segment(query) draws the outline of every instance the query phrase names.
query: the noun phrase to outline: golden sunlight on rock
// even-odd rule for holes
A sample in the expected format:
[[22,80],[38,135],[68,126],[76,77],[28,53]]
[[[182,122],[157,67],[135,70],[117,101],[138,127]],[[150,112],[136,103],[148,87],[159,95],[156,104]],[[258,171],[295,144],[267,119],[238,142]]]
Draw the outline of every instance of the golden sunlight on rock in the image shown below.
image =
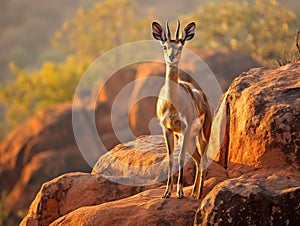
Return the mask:
[[[299,169],[300,161],[299,136],[300,120],[300,106],[299,101],[300,85],[299,81],[300,65],[298,61],[298,63],[287,65],[281,68],[273,69],[259,68],[243,73],[235,79],[225,95],[225,107],[216,114],[221,116],[223,123],[225,133],[224,140],[221,144],[222,148],[219,158],[223,165],[227,166],[229,170],[238,167],[244,168],[245,172],[253,167],[257,169],[286,169],[290,168]],[[213,132],[220,133],[218,125]],[[210,146],[211,151],[218,146]]]
[[[213,125],[211,139],[208,149],[210,163],[204,183],[204,200],[197,200],[189,197],[195,174],[194,163],[187,159],[184,171],[185,199],[177,200],[173,194],[170,199],[164,200],[160,198],[165,188],[167,169],[165,144],[162,135],[143,136],[116,146],[108,152],[96,157],[97,161],[91,173],[68,173],[44,183],[31,204],[28,213],[20,225],[94,225],[105,224],[116,225],[122,221],[125,225],[138,224],[146,224],[155,225],[159,224],[184,225],[194,225],[237,224],[242,220],[245,224],[268,225],[295,224],[300,221],[298,211],[299,207],[300,155],[299,143],[300,93],[300,61],[275,69],[255,68],[243,73],[235,79],[221,100]],[[12,213],[16,209],[24,208],[30,202],[31,196],[44,179],[58,175],[61,171],[76,170],[69,168],[70,162],[77,167],[84,165],[75,145],[70,120],[70,106],[65,105],[60,108],[49,110],[26,122],[27,127],[17,129],[1,144],[3,152],[1,161],[7,159],[8,149],[14,150],[11,159],[0,172],[2,185],[12,189],[7,198],[10,202],[6,209]],[[79,121],[83,132],[87,121]],[[33,131],[22,135],[21,131],[26,129]],[[49,167],[50,163],[57,171]],[[23,142],[12,142],[14,139]],[[76,111],[83,110],[76,107]],[[24,195],[29,199],[22,199]],[[50,134],[54,139],[49,139]],[[30,130],[33,124],[34,129]]]

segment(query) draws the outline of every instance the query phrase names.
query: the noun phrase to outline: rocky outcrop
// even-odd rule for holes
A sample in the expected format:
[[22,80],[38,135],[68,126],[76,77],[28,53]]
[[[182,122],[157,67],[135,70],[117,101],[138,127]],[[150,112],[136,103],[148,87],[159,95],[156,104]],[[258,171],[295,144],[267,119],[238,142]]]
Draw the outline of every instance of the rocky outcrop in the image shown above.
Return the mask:
[[196,223],[200,225],[237,225],[241,224],[250,225],[297,225],[299,221],[300,161],[300,83],[300,61],[276,69],[256,68],[242,74],[233,81],[221,102],[212,127],[212,137],[208,149],[209,156],[212,158],[217,155],[216,160],[226,168],[228,176],[235,179],[227,180],[217,185],[203,200],[197,214]]
[[[129,102],[131,106],[129,117],[129,122],[133,133],[137,136],[145,134],[161,134],[161,130],[158,126],[158,121],[155,119],[156,115],[156,107],[157,97],[160,90],[164,82],[163,77],[165,74],[165,64],[158,62],[154,62],[150,63],[145,63],[138,66],[137,71],[135,78],[134,88],[130,97]],[[150,123],[153,118],[154,120],[151,124],[153,125],[152,129]]]
[[[12,131],[0,144],[0,192],[6,191],[7,195],[6,200],[6,213],[12,218],[17,218],[17,212],[22,212],[28,208],[36,193],[44,182],[52,179],[64,173],[75,171],[89,172],[91,168],[82,156],[73,133],[72,116],[76,123],[77,129],[80,133],[80,140],[85,146],[89,146],[91,152],[96,151],[96,157],[92,155],[87,157],[94,163],[99,156],[99,149],[96,149],[93,141],[95,134],[91,134],[91,120],[90,116],[92,111],[89,107],[81,106],[73,106],[69,103],[56,106],[39,113]],[[124,69],[116,73],[107,83],[100,92],[96,108],[97,128],[101,127],[101,133],[104,143],[112,146],[120,141],[116,139],[111,139],[111,132],[108,121],[110,118],[109,112],[104,111],[110,108],[114,98],[123,87],[125,85],[135,77],[135,69]]]
[[[84,207],[76,210],[60,218],[51,224],[51,226],[66,225],[64,226],[79,225],[96,225],[154,225],[192,225],[195,213],[195,209],[200,203],[196,200],[189,197],[181,200],[175,199],[161,199],[161,195],[165,188],[159,188],[143,192],[134,196],[124,199],[95,206]],[[190,187],[184,190],[186,194],[192,192]]]
[[142,191],[153,187],[154,186],[128,186],[115,183],[100,176],[100,175],[84,173],[68,173],[46,183],[44,183],[30,207],[27,215],[23,220],[20,225],[40,225],[38,226],[48,225],[58,218],[67,214],[81,207],[87,206],[91,206],[127,197],[138,193]]
[[[137,213],[137,220],[142,221],[142,217],[145,212],[144,208],[152,208],[153,213],[146,216],[151,223],[156,222],[157,216],[161,216],[161,221],[169,222],[173,219],[174,211],[186,211],[188,218],[183,221],[185,214],[179,215],[183,218],[178,222],[192,222],[191,216],[194,215],[198,205],[196,200],[188,198],[182,202],[186,203],[179,208],[180,203],[173,200],[169,202],[161,200],[164,188],[155,189],[128,200],[123,198],[133,195],[145,190],[156,188],[165,184],[167,167],[166,162],[166,153],[164,141],[162,136],[143,136],[131,142],[119,145],[106,154],[100,157],[93,170],[92,174],[76,173],[69,173],[55,179],[44,184],[31,205],[28,213],[20,225],[47,225],[60,217],[64,224],[70,220],[62,220],[70,217],[76,219],[80,226],[80,222],[75,216],[82,208],[86,208],[89,213],[81,215],[82,220],[86,221],[85,217],[89,217],[94,212],[93,208],[99,208],[99,216],[104,222],[112,220],[107,213],[107,206],[110,206],[113,200],[119,200],[116,205],[116,212],[121,211],[118,215],[114,216],[113,222],[118,222],[117,216],[121,218],[126,218],[130,213],[125,211],[132,211]],[[226,179],[226,173],[224,168],[213,162],[208,169],[208,173],[204,191],[206,195],[216,184]],[[194,177],[194,163],[188,162],[184,169],[185,181],[185,185],[189,185],[193,183]],[[185,195],[189,196],[191,188],[187,188]],[[170,208],[162,209],[161,205],[164,206],[170,206]],[[140,197],[144,197],[144,201],[140,201]],[[120,211],[119,205],[123,206]],[[173,202],[176,204],[171,208]],[[155,201],[150,201],[155,197]],[[106,203],[102,207],[101,203]],[[193,209],[190,208],[192,202]],[[108,211],[113,211],[110,207]],[[153,205],[147,202],[153,202]],[[126,215],[120,215],[121,212]],[[96,221],[93,225],[97,225]]]
[[300,221],[300,209],[299,205],[300,195],[300,181],[294,180],[286,176],[279,176],[275,174],[267,176],[262,176],[261,174],[248,178],[243,176],[238,178],[227,180],[215,186],[211,192],[203,200],[195,218],[195,225],[274,225],[298,225]]
[[261,67],[261,65],[254,60],[249,54],[236,51],[231,51],[225,50],[216,52],[207,50],[206,51],[196,50],[195,52],[202,58],[212,71],[216,77],[221,87],[223,92],[226,92],[228,88],[236,77],[243,72],[247,71],[251,68]]
[[[168,161],[164,139],[162,135],[154,135],[150,136],[141,136],[133,141],[118,145],[107,153],[101,156],[93,168],[92,174],[98,174],[117,183],[131,185],[131,186],[160,185],[166,183],[167,175]],[[204,191],[205,194],[211,190],[216,184],[227,179],[227,175],[225,169],[220,165],[213,161],[211,161],[208,167]],[[184,167],[184,174],[183,178],[184,186],[188,186],[194,184],[195,170],[195,165],[193,160],[188,156],[186,156],[186,163]],[[175,144],[174,161],[174,172],[178,172],[178,161],[179,145]]]
[[44,151],[33,156],[29,163],[24,167],[21,173],[20,177],[6,198],[6,209],[7,213],[13,216],[19,210],[23,211],[27,210],[35,195],[43,182],[50,180],[55,177],[63,173],[72,171],[73,169],[76,170],[84,169],[84,161],[81,156],[79,156],[75,149],[67,150],[69,149],[65,149],[60,152],[53,150]]
[[[129,86],[129,88],[124,91],[124,88],[134,80],[136,75],[136,69],[131,67],[123,68],[115,73],[106,80],[100,90],[95,90],[93,95],[97,95],[97,103],[90,103],[92,104],[96,104],[95,115],[96,120],[96,124],[100,139],[107,150],[109,150],[119,143],[121,142],[116,135],[115,132],[123,133],[127,140],[131,140],[130,134],[127,131],[128,119],[128,100],[131,94],[133,87]],[[114,114],[114,123],[115,128],[113,128],[112,121],[112,108],[114,104],[118,104],[118,110],[113,112]],[[120,94],[121,90],[123,92],[121,96]],[[124,133],[122,130],[125,130],[125,135]]]
[[[212,134],[218,134],[225,132],[222,143],[218,146],[212,144],[209,148],[209,152],[213,152],[221,149],[219,159],[228,170],[229,174],[233,176],[238,176],[254,169],[282,171],[281,170],[300,170],[300,138],[299,134],[300,122],[300,62],[294,64],[290,64],[276,69],[256,68],[242,74],[236,78],[224,96],[222,107],[218,113],[219,117],[219,124],[222,120],[223,126],[217,126],[213,129]],[[219,132],[222,127],[223,131]]]
[[[47,224],[51,221],[53,225],[83,225],[112,224],[119,224],[121,220],[125,224],[192,224],[197,207],[196,224],[204,225],[217,224],[221,225],[244,224],[280,225],[284,224],[297,225],[299,213],[299,183],[300,179],[299,154],[299,140],[300,62],[275,69],[260,68],[252,69],[236,78],[224,96],[213,124],[212,134],[207,154],[218,161],[223,167],[215,162],[210,165],[204,185],[204,198],[201,204],[196,200],[188,198],[177,200],[173,195],[170,199],[164,200],[159,199],[165,187],[158,187],[166,174],[165,156],[165,146],[161,136],[141,137],[131,142],[116,146],[112,151],[100,157],[91,174],[80,175],[77,181],[76,176],[64,176],[44,185],[34,201],[27,216],[23,221],[21,225],[36,225],[40,215],[42,220],[39,224]],[[191,168],[188,163],[185,170],[186,178],[186,184],[190,184],[193,178]],[[132,197],[126,197],[149,188],[151,189]],[[191,188],[185,187],[185,196],[189,193]],[[132,187],[132,182],[138,182],[138,187]],[[38,165],[33,157],[31,161]]]
[[[155,136],[142,136],[133,141],[123,144],[118,145],[107,153],[99,158],[92,171],[92,173],[99,174],[112,179],[129,178],[131,183],[135,185],[152,184],[162,182],[167,179],[167,159],[164,138],[160,134]],[[184,179],[185,185],[190,185],[193,183],[195,172],[194,162],[187,157],[187,163],[184,171]],[[177,144],[175,155],[175,163],[177,162],[179,147]],[[176,170],[179,165],[175,164],[174,168]]]
[[[6,190],[8,193],[6,203],[6,211],[8,215],[15,215],[17,211],[27,209],[35,194],[38,190],[42,183],[55,177],[63,173],[73,171],[88,171],[90,168],[82,157],[77,147],[72,131],[72,105],[67,104],[55,107],[39,113],[34,117],[30,119],[10,133],[6,139],[0,145],[0,178],[1,182],[0,189],[2,191]],[[82,109],[76,109],[75,112],[80,112]],[[84,128],[84,124],[81,126]]]

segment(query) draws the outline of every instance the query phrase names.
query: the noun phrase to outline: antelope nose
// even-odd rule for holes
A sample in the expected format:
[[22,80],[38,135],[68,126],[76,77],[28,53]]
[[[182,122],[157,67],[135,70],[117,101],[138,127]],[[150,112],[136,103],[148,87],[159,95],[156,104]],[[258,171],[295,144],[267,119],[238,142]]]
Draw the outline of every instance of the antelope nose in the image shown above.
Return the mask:
[[172,62],[175,58],[175,57],[172,53],[169,57],[169,58]]

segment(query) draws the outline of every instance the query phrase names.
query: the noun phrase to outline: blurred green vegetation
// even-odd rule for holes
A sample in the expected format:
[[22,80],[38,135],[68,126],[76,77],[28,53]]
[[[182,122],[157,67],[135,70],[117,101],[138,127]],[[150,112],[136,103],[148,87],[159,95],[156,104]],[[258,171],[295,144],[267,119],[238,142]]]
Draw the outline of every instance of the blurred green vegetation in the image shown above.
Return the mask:
[[[77,83],[88,66],[100,55],[121,44],[146,39],[152,39],[150,28],[151,21],[158,19],[155,15],[162,14],[168,6],[169,11],[174,13],[177,8],[186,6],[185,10],[181,10],[183,23],[193,20],[197,22],[197,38],[188,44],[193,48],[230,49],[250,53],[256,60],[264,65],[273,66],[273,62],[278,58],[286,57],[292,47],[294,38],[296,34],[297,18],[293,12],[281,6],[274,0],[239,1],[235,0],[230,0],[210,2],[197,8],[194,1],[191,6],[183,2],[169,6],[162,5],[161,1],[153,1],[152,11],[148,1],[112,0],[99,1],[74,1],[72,5],[69,0],[60,7],[64,9],[69,8],[64,18],[71,18],[63,23],[59,20],[53,20],[56,26],[43,28],[47,31],[47,35],[37,35],[35,31],[46,24],[44,20],[55,17],[60,15],[48,15],[43,9],[44,3],[37,3],[37,0],[28,0],[37,4],[37,12],[43,15],[41,20],[27,19],[24,27],[16,25],[14,16],[8,15],[1,15],[1,25],[6,27],[4,34],[8,39],[19,32],[18,40],[25,45],[14,46],[0,58],[0,64],[5,63],[4,56],[10,56],[11,61],[9,65],[10,71],[16,77],[11,82],[1,85],[0,98],[7,106],[6,121],[0,124],[2,133],[0,137],[5,135],[8,129],[22,122],[36,112],[58,103],[72,100]],[[53,44],[42,48],[39,44],[43,38],[51,34]],[[18,2],[18,13],[28,19],[21,9],[29,5]],[[147,13],[141,13],[142,3],[149,7]],[[4,8],[11,4],[17,4],[15,0],[10,1],[5,0]],[[77,5],[85,5],[71,17]],[[32,30],[28,37],[24,37],[23,30]],[[57,0],[48,7],[55,7],[62,2]],[[43,49],[37,56],[32,48]],[[53,27],[57,27],[57,23],[62,23],[61,27],[55,31]],[[94,3],[94,7],[85,7],[90,4]],[[158,18],[162,24],[165,19]]]
[[142,27],[150,27],[150,18],[135,20],[135,9],[130,0],[121,0],[113,1],[107,0],[100,3],[96,3],[94,7],[86,10],[80,9],[73,18],[63,24],[60,30],[55,33],[53,39],[53,44],[57,50],[64,51],[67,55],[65,60],[61,62],[51,61],[46,61],[41,65],[40,69],[29,72],[20,68],[14,63],[10,63],[10,71],[16,76],[15,80],[2,87],[0,91],[0,98],[8,105],[7,120],[9,124],[14,126],[19,124],[37,111],[44,109],[54,104],[72,100],[77,85],[84,72],[87,68],[97,57],[111,49],[121,44],[143,39],[149,38],[149,30]]
[[[84,0],[66,0],[62,1],[58,0],[47,1],[31,0],[22,1],[18,0],[2,0],[0,10],[0,31],[1,35],[0,40],[0,82],[3,83],[8,80],[13,79],[9,70],[8,63],[13,61],[19,66],[26,69],[35,68],[41,65],[41,61],[46,58],[44,51],[49,51],[51,45],[49,39],[65,20],[71,18],[72,16],[79,6],[87,7],[87,3],[83,4]],[[97,0],[88,0],[90,6]]]
[[[287,56],[294,47],[294,40],[297,30],[297,17],[293,12],[280,6],[276,0],[252,1],[246,1],[228,0],[217,3],[209,3],[204,7],[200,7],[193,15],[185,17],[188,19],[194,19],[198,25],[197,31],[198,35],[198,42],[194,44],[198,48],[221,49],[226,48],[226,49],[242,51],[251,54],[253,58],[263,65],[268,66],[274,66],[275,59],[280,59]],[[291,54],[297,54],[296,47]]]
[[76,59],[70,56],[63,63],[48,62],[44,62],[41,68],[36,71],[28,73],[22,70],[12,63],[10,65],[11,71],[18,76],[15,81],[7,84],[0,92],[0,98],[6,102],[9,106],[7,116],[8,123],[13,126],[17,125],[36,112],[36,111],[44,109],[55,104],[70,101],[74,94],[76,86],[81,75],[82,75],[89,63],[84,60],[77,61]]

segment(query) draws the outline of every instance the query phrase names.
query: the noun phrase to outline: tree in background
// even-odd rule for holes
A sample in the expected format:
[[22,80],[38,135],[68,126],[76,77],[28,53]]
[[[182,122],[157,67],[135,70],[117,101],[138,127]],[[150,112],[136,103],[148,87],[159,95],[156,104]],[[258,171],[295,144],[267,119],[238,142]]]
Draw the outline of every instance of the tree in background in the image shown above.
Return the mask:
[[197,26],[198,34],[198,42],[193,42],[197,48],[206,48],[219,49],[226,48],[232,50],[236,50],[251,53],[252,57],[262,64],[268,66],[274,66],[274,61],[278,58],[285,57],[286,51],[289,52],[292,47],[294,38],[296,34],[297,21],[294,13],[278,5],[277,0],[265,0],[245,1],[229,0],[216,3],[210,3],[203,7],[200,7],[194,14],[186,16],[189,19],[195,20],[199,26]]
[[[13,74],[16,75],[16,80],[1,88],[0,93],[0,98],[8,105],[7,117],[8,123],[14,126],[22,122],[37,111],[44,109],[52,105],[72,100],[78,82],[86,69],[97,57],[111,49],[125,43],[147,38],[150,34],[147,28],[150,26],[150,18],[138,20],[135,17],[135,9],[130,0],[117,0],[113,1],[107,0],[96,4],[93,8],[86,10],[80,9],[72,19],[64,23],[61,29],[54,35],[53,42],[55,48],[66,51],[69,56],[62,62],[55,62],[48,61],[43,63],[40,69],[32,72],[27,72],[19,68],[13,63],[10,64],[10,68]],[[142,32],[142,26],[147,32]]]
[[45,62],[39,70],[29,73],[27,73],[18,68],[15,64],[11,63],[10,66],[12,72],[17,76],[15,81],[8,84],[5,88],[0,91],[0,98],[4,100],[9,106],[7,117],[9,123],[13,126],[17,125],[36,112],[36,111],[44,109],[52,105],[72,100],[76,86],[81,76],[84,72],[87,66],[87,61],[78,61],[72,57],[68,57],[63,63]]
[[[121,0],[113,1],[107,0],[96,4],[95,7],[89,10],[79,10],[76,16],[62,25],[62,29],[56,33],[53,39],[53,44],[58,48],[64,49],[70,53],[75,55],[80,58],[87,57],[93,60],[108,51],[122,44],[143,39],[149,39],[150,33],[147,28],[151,25],[144,23],[150,19],[137,19],[136,10],[130,0]],[[147,33],[142,31],[147,29]]]

